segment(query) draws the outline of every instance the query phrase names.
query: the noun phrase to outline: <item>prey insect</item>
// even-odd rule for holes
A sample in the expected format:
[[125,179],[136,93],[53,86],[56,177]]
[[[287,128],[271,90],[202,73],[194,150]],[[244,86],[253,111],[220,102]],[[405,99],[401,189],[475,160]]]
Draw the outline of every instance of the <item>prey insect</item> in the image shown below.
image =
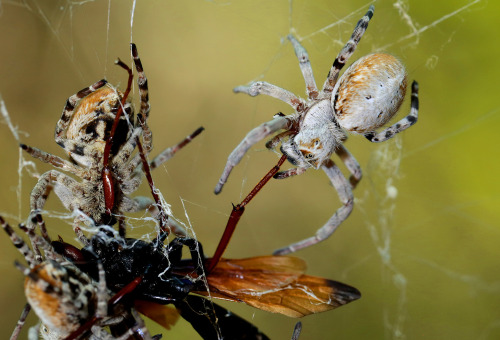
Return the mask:
[[[246,329],[245,334],[253,334],[260,337],[265,336],[253,326],[240,318],[237,322],[231,318],[229,324],[221,323],[220,316],[225,315],[220,307],[191,293],[244,303],[263,310],[293,317],[300,317],[333,309],[358,299],[361,293],[355,288],[329,279],[305,275],[306,265],[301,259],[293,257],[275,256],[266,256],[235,260],[225,259],[221,257],[233,231],[225,232],[213,258],[205,259],[201,244],[195,239],[177,237],[165,246],[166,233],[161,231],[157,238],[151,242],[130,238],[125,239],[113,234],[112,230],[101,227],[100,231],[91,238],[89,245],[80,250],[66,243],[56,241],[52,243],[58,252],[74,262],[80,269],[95,278],[97,274],[96,263],[102,263],[107,276],[106,281],[110,290],[117,291],[139,276],[142,281],[129,296],[136,301],[144,300],[158,304],[173,304],[179,309],[182,316],[192,323],[195,328],[204,338],[215,339],[224,334],[230,338],[239,338],[242,329]],[[233,230],[245,207],[241,204],[235,207],[226,228]],[[261,182],[260,188],[279,170],[279,163]],[[182,259],[182,249],[186,245],[189,249],[191,259]],[[204,315],[201,319],[206,321],[202,324],[196,315]],[[229,326],[234,323],[242,325],[235,328]],[[255,196],[259,190],[252,192],[249,196]],[[246,198],[246,205],[251,199]],[[193,308],[198,312],[191,312]]]
[[[307,52],[293,35],[288,36],[297,56],[306,87],[307,99],[303,99],[290,92],[275,85],[261,81],[234,88],[234,92],[256,96],[262,94],[276,98],[290,105],[296,111],[289,115],[277,114],[274,119],[253,129],[230,154],[221,176],[215,188],[215,194],[220,193],[232,170],[252,146],[275,133],[281,131],[265,144],[267,148],[274,149],[281,143],[280,152],[296,167],[276,174],[275,178],[282,179],[301,174],[311,168],[323,170],[338,194],[342,205],[313,236],[275,251],[279,255],[291,253],[322,241],[329,237],[350,214],[353,208],[353,195],[352,190],[361,179],[362,175],[360,165],[343,144],[347,139],[347,132],[364,135],[370,142],[383,142],[416,123],[418,116],[418,84],[414,81],[412,85],[410,113],[395,124],[379,132],[377,130],[387,124],[400,108],[405,96],[407,85],[407,75],[404,65],[392,55],[380,53],[371,54],[358,59],[339,77],[340,72],[354,52],[374,13],[373,4],[367,12],[358,22],[350,39],[338,54],[321,90],[317,87]],[[350,172],[350,182],[346,179],[338,167],[330,158],[333,153],[337,154]]]
[[[97,274],[96,263],[102,263],[106,274],[106,281],[110,290],[117,291],[139,276],[142,282],[130,293],[129,298],[138,301],[144,300],[158,304],[173,304],[179,309],[182,316],[192,322],[193,326],[205,338],[217,338],[218,334],[234,334],[229,338],[235,338],[241,331],[241,326],[234,330],[216,321],[218,317],[211,316],[216,305],[199,297],[189,295],[192,293],[244,303],[260,309],[293,317],[299,317],[332,309],[357,299],[361,296],[358,290],[342,283],[304,274],[306,267],[304,261],[296,257],[267,256],[236,260],[221,259],[212,271],[207,271],[203,264],[210,261],[204,259],[203,251],[199,242],[188,238],[176,238],[164,247],[161,237],[151,242],[128,238],[124,240],[100,230],[91,240],[90,244],[81,250],[78,256],[73,255],[78,252],[73,249],[69,250],[70,245],[56,241],[55,247],[61,253],[71,258],[80,269],[94,278]],[[199,330],[193,315],[189,311],[194,308],[211,321]],[[181,257],[183,245],[188,245],[192,258],[184,261]],[[246,327],[259,334],[258,330],[243,320],[238,320]],[[220,311],[220,315],[228,314]]]

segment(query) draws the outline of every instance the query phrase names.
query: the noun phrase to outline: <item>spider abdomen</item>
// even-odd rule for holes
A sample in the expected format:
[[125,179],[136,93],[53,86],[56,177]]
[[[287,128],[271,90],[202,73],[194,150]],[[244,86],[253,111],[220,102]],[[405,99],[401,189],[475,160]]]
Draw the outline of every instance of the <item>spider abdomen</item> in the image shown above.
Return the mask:
[[[111,87],[105,86],[89,94],[81,99],[80,103],[76,106],[65,131],[63,131],[65,139],[77,142],[98,151],[101,155],[104,151],[105,145],[108,138],[123,94],[117,90]],[[124,108],[128,115],[128,119],[124,116],[120,117],[114,138],[111,153],[113,155],[117,153],[120,147],[124,144],[130,133],[128,125],[128,121],[133,121],[133,111],[130,102],[126,102]],[[73,159],[84,166],[91,167],[94,162],[84,155],[85,152],[82,147],[69,147],[63,144],[61,146],[67,149]],[[56,137],[58,133],[56,130]]]
[[406,71],[404,66],[397,58],[388,54],[378,53],[364,56],[351,65],[341,77],[333,91],[332,102],[337,120],[341,127],[353,133],[363,133],[373,131],[385,125],[398,111],[404,99],[407,83]]
[[[29,303],[36,312],[44,325],[53,330],[57,330],[58,339],[68,336],[80,326],[82,321],[87,319],[89,315],[89,308],[96,297],[94,293],[95,286],[87,275],[80,273],[79,277],[73,272],[77,269],[72,265],[68,263],[64,266],[62,264],[52,261],[45,261],[33,268],[31,272],[31,276],[27,276],[25,282],[25,293]],[[76,310],[68,310],[67,304],[61,303],[62,299],[68,299],[64,301],[72,300]]]

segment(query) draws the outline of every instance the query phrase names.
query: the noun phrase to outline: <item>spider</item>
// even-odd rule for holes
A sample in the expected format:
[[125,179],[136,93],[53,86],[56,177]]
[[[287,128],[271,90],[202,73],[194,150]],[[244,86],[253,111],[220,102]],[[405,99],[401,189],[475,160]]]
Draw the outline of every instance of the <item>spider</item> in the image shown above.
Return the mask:
[[[407,85],[407,77],[404,65],[392,55],[380,53],[370,54],[359,59],[350,66],[338,80],[339,73],[354,52],[374,13],[373,4],[367,12],[358,22],[350,39],[336,57],[321,91],[317,88],[307,51],[291,34],[288,38],[294,48],[306,86],[307,101],[286,90],[263,81],[255,82],[247,86],[238,86],[233,91],[237,93],[245,93],[251,96],[263,94],[276,98],[290,105],[296,112],[290,115],[276,114],[273,119],[253,129],[230,154],[222,174],[215,188],[215,194],[219,194],[231,171],[241,160],[250,147],[279,130],[285,130],[272,138],[265,146],[272,150],[281,143],[280,151],[296,167],[276,174],[274,178],[280,179],[302,174],[309,168],[321,169],[325,172],[343,204],[325,224],[313,236],[275,251],[274,254],[287,254],[315,244],[328,238],[349,215],[353,208],[353,197],[352,190],[360,180],[362,175],[359,164],[343,144],[347,138],[347,132],[364,135],[370,142],[383,142],[414,124],[418,116],[418,84],[414,81],[412,85],[410,114],[377,134],[376,130],[384,126],[398,111],[404,99]],[[345,164],[351,175],[349,183],[330,157],[335,152]]]
[[[57,123],[55,131],[55,140],[69,155],[70,161],[21,143],[21,148],[34,157],[79,177],[82,181],[78,181],[58,170],[51,170],[41,175],[31,194],[30,206],[32,217],[44,207],[49,193],[52,189],[69,211],[78,211],[91,218],[94,225],[113,225],[116,220],[115,216],[129,212],[135,212],[148,209],[156,212],[153,200],[145,197],[129,197],[140,185],[143,172],[139,153],[132,157],[133,150],[140,145],[139,136],[143,139],[145,156],[152,150],[152,135],[147,123],[150,109],[147,80],[135,44],[131,44],[131,51],[138,77],[137,81],[141,100],[140,111],[134,124],[134,112],[132,104],[127,98],[132,82],[132,70],[118,59],[116,63],[129,73],[127,90],[123,93],[108,84],[106,80],[101,80],[71,96],[67,101],[61,117]],[[163,151],[149,164],[152,170],[170,158],[204,129],[199,128],[178,144]],[[78,225],[85,217],[81,214],[74,219],[73,228],[83,244],[88,242]],[[185,231],[173,221],[169,220],[170,225],[176,233],[183,235]],[[46,230],[42,229],[42,236],[48,237]],[[34,227],[30,219],[30,227]]]
[[[43,238],[37,235],[31,229],[20,227],[27,232],[32,243],[40,246],[44,251],[46,257],[40,261],[19,235],[15,233],[11,226],[0,216],[0,223],[12,242],[24,257],[29,266],[29,269],[16,262],[16,266],[26,275],[25,286],[25,292],[28,303],[25,308],[11,338],[13,340],[17,338],[30,309],[33,308],[40,320],[39,334],[44,339],[66,339],[80,328],[87,330],[85,325],[92,317],[96,321],[87,328],[91,331],[90,339],[101,339],[105,340],[120,339],[129,339],[131,335],[138,334],[144,335],[143,339],[152,339],[142,320],[135,311],[117,303],[122,296],[117,294],[110,298],[105,279],[105,273],[102,265],[98,263],[98,281],[94,281],[91,277],[77,268],[73,263],[66,260],[55,252],[53,247]],[[109,326],[112,331],[116,327],[123,327],[123,323],[133,321],[117,339],[103,328]],[[108,315],[108,305],[113,314]],[[38,339],[35,334],[29,338]]]

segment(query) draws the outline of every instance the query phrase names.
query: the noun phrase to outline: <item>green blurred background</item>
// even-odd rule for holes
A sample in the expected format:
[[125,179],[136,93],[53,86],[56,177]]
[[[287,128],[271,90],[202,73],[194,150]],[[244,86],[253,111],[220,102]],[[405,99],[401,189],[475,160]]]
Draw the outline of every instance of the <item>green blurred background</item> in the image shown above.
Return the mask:
[[[498,94],[499,18],[500,6],[496,1],[422,1],[375,1],[376,13],[351,62],[368,52],[383,51],[396,55],[407,65],[409,77],[420,83],[420,116],[418,124],[387,143],[373,144],[358,136],[352,136],[346,145],[363,167],[364,178],[355,191],[356,203],[353,213],[329,240],[296,254],[308,261],[309,274],[335,279],[356,286],[364,295],[359,301],[333,311],[304,318],[302,339],[500,339],[499,196],[498,126],[500,122]],[[361,1],[196,1],[0,1],[0,93],[21,141],[63,157],[63,151],[53,140],[53,130],[68,96],[102,78],[124,88],[127,74],[112,64],[116,57],[129,62],[129,41],[136,42],[149,81],[155,153],[176,142],[202,124],[207,130],[163,167],[154,172],[155,181],[178,218],[191,224],[208,254],[213,253],[233,203],[237,203],[276,161],[278,156],[265,150],[263,142],[253,148],[233,173],[220,196],[212,193],[229,153],[252,127],[270,119],[277,112],[291,113],[287,105],[266,96],[254,98],[232,94],[232,87],[260,78],[303,96],[305,87],[292,48],[284,37],[294,31],[308,51],[318,84],[322,84],[334,58],[371,2]],[[269,254],[272,250],[313,234],[339,206],[337,195],[322,172],[310,170],[305,175],[281,181],[272,181],[249,206],[225,255],[232,258]],[[14,226],[28,216],[29,192],[35,183],[29,163],[19,178],[20,163],[33,160],[25,156],[21,160],[17,142],[4,120],[0,123],[2,151],[0,213]],[[12,265],[20,256],[6,236],[0,234],[0,332],[2,340],[9,337],[24,304],[22,276]],[[232,303],[222,303],[262,328],[273,339],[289,339],[296,320]],[[72,240],[70,222],[48,216],[66,212],[54,195],[47,203],[49,232]],[[165,338],[198,338],[188,323],[181,320],[172,331],[164,332]],[[34,160],[38,174],[51,169]],[[399,117],[407,114],[410,105],[407,99]],[[147,195],[147,185],[142,185],[141,193]],[[37,322],[32,314],[29,323]]]

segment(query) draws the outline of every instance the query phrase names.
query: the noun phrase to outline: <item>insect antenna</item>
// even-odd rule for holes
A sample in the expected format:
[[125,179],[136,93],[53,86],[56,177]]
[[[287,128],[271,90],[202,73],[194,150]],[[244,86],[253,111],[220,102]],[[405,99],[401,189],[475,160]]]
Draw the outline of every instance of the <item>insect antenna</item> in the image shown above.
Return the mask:
[[206,265],[207,273],[210,273],[216,266],[220,260],[240,219],[244,212],[246,206],[257,194],[272,177],[279,171],[281,166],[287,158],[286,155],[282,155],[278,162],[257,184],[245,198],[241,203],[235,206],[234,205],[223,234],[220,240],[213,257],[208,260],[208,264]]

